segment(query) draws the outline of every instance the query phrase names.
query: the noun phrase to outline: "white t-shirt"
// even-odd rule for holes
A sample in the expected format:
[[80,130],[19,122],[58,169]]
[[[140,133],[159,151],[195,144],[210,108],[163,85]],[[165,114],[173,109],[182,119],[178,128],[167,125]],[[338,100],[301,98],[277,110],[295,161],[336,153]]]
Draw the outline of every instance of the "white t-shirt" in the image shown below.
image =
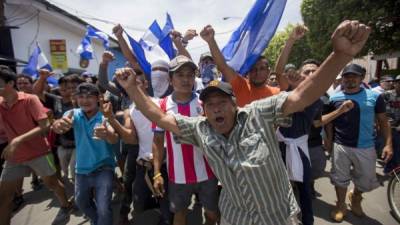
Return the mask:
[[[130,108],[130,115],[131,119],[133,122],[136,129],[138,139],[139,147],[139,151],[138,155],[137,160],[143,159],[144,160],[149,161],[153,159],[152,148],[153,138],[154,134],[152,130],[152,122],[145,117],[139,110],[138,111],[133,103]],[[158,100],[152,98],[153,102],[157,103],[158,105]]]

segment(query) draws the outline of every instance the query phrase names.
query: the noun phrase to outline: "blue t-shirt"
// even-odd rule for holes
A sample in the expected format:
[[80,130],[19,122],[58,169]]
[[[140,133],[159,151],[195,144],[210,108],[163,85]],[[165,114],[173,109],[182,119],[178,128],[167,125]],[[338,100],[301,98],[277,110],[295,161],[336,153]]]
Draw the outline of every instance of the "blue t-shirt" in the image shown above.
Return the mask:
[[292,114],[292,126],[288,127],[279,127],[279,130],[285,138],[297,138],[307,134],[309,134],[312,125],[314,120],[316,120],[320,119],[321,115],[321,111],[323,104],[322,100],[318,99],[318,100],[309,106],[304,109],[304,111],[298,112]]
[[[116,166],[114,153],[112,149],[112,145],[104,140],[93,139],[94,128],[97,124],[101,124],[103,120],[103,116],[100,111],[94,116],[88,120],[82,110],[80,108],[74,109],[73,124],[76,148],[76,174],[89,174],[97,169],[102,166],[109,166],[114,167]],[[68,115],[70,111],[66,111],[64,116]]]
[[374,146],[374,130],[375,114],[380,113],[385,113],[385,105],[383,97],[378,93],[367,89],[361,88],[360,92],[349,94],[342,91],[336,93],[330,97],[330,112],[331,112],[340,107],[343,102],[347,100],[352,100],[354,107],[349,111],[339,116],[333,121],[334,129],[334,140],[336,143],[350,147],[359,148],[369,148]]

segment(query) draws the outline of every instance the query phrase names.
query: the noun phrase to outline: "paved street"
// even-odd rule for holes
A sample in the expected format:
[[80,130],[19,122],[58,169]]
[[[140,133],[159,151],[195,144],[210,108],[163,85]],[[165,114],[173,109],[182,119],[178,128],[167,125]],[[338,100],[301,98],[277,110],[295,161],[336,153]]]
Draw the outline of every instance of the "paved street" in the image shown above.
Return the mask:
[[[14,216],[11,225],[45,225],[50,224],[57,212],[57,202],[49,191],[45,189],[33,192],[30,187],[30,180],[26,179],[24,185],[25,194],[24,197],[26,202]],[[369,193],[364,196],[363,207],[367,216],[361,219],[353,216],[350,212],[345,221],[341,224],[345,225],[349,224],[360,225],[394,225],[398,224],[390,214],[389,206],[387,200],[386,189],[388,181],[383,177],[379,177],[383,182],[384,186],[377,189]],[[335,202],[334,188],[330,183],[328,177],[320,178],[316,183],[316,190],[323,195],[314,200],[315,225],[335,224],[329,218],[329,212]],[[132,224],[142,225],[148,225],[157,224],[159,214],[156,210],[146,212],[136,218],[132,218]],[[189,217],[189,224],[194,225],[201,224],[202,219],[199,207],[196,204]],[[78,212],[74,212],[72,215],[68,225],[82,225],[91,224]],[[118,202],[113,204],[115,225],[119,223],[117,218],[119,206]],[[72,192],[72,185],[67,189]],[[380,175],[381,169],[378,169]]]

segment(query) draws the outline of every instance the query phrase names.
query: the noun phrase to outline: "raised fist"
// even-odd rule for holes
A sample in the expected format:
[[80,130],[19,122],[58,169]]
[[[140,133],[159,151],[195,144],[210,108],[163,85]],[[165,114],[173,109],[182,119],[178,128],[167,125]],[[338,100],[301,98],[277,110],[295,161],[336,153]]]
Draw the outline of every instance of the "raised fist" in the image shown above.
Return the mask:
[[203,28],[204,29],[200,32],[200,36],[203,37],[201,38],[207,42],[209,42],[214,39],[215,33],[215,32],[211,25],[207,25],[207,26]]
[[118,38],[122,37],[123,31],[123,29],[121,25],[120,24],[116,25],[115,27],[113,27],[112,31],[117,38]]
[[302,38],[308,30],[309,29],[305,26],[303,25],[297,25],[293,30],[291,34],[290,33],[290,38],[296,40],[298,40]]
[[361,24],[357,21],[352,21],[346,20],[341,23],[336,29],[332,35],[331,38],[334,52],[347,55],[353,57],[359,53],[365,44],[371,32],[371,28],[365,25],[366,24]]
[[108,63],[114,60],[115,58],[112,52],[108,51],[105,51],[102,56],[102,62],[104,63]]

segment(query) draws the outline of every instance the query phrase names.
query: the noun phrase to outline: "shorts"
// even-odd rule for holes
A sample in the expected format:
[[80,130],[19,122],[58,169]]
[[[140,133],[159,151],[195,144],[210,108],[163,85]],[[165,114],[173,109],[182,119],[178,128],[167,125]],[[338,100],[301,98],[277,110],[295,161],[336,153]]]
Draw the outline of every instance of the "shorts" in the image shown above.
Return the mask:
[[216,178],[197,183],[191,184],[178,184],[169,182],[168,189],[168,193],[170,204],[170,209],[174,214],[180,211],[188,208],[191,202],[193,194],[197,194],[199,198],[201,204],[206,210],[214,212],[218,212],[218,185],[217,187],[218,182]]
[[372,190],[380,186],[376,176],[376,162],[377,156],[374,147],[368,148],[357,148],[349,147],[334,143],[332,161],[331,178],[331,182],[336,186],[347,188],[351,180],[353,181],[356,188],[362,192],[367,192]]
[[44,155],[28,161],[20,163],[15,163],[8,161],[5,162],[2,174],[1,173],[0,181],[13,181],[21,178],[30,176],[31,172],[33,171],[39,176],[44,177],[54,175],[56,172],[56,167],[55,167],[53,154],[49,153],[51,154]]

